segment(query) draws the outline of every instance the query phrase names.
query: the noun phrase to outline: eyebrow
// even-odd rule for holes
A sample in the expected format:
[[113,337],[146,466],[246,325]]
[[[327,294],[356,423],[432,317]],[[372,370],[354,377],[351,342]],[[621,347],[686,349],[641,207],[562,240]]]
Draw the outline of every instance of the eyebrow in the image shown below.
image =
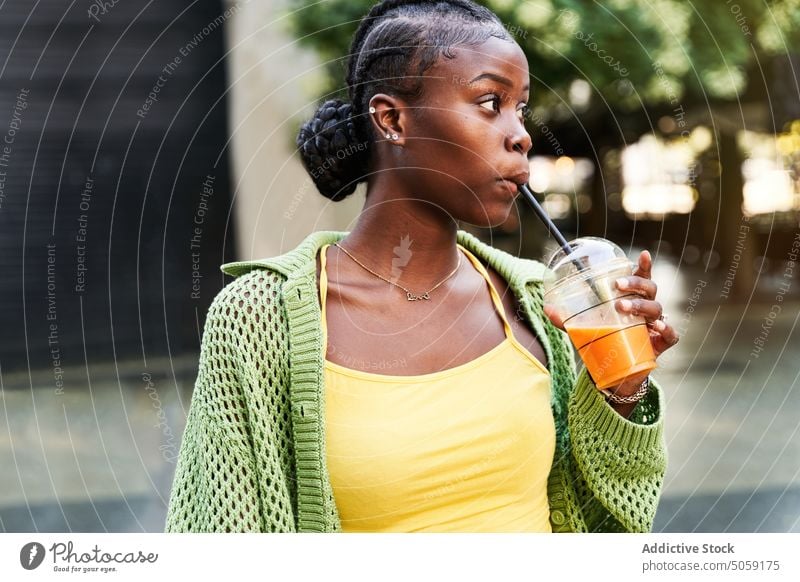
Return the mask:
[[[468,83],[471,84],[479,80],[484,78],[488,78],[505,85],[513,88],[513,82],[507,78],[497,74],[489,72],[481,74],[477,76]],[[525,91],[529,90],[530,86],[531,85],[527,84],[523,86],[522,90]]]

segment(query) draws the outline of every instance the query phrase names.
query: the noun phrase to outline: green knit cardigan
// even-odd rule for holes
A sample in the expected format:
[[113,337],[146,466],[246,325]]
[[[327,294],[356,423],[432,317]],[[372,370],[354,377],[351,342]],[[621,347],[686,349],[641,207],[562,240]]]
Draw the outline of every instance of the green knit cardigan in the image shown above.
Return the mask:
[[[342,531],[327,470],[324,439],[324,383],[320,308],[317,294],[316,257],[321,246],[341,240],[348,232],[319,230],[307,236],[295,249],[273,258],[224,264],[221,271],[237,277],[220,291],[209,308],[202,339],[199,367],[168,505],[165,532],[333,532]],[[584,369],[577,373],[574,353],[566,333],[555,327],[543,313],[542,276],[546,267],[538,261],[522,259],[488,245],[466,231],[458,230],[457,241],[506,279],[523,315],[545,350],[552,381],[552,406],[557,434],[556,449],[548,482],[550,521],[554,532],[623,531],[646,532],[652,527],[666,467],[666,452],[663,434],[663,392],[657,381],[627,420],[609,406]]]

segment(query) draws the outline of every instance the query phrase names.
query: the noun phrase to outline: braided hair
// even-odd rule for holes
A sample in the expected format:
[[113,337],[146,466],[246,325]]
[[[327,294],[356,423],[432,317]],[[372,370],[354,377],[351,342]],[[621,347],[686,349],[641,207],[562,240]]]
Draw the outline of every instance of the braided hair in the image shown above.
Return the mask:
[[454,58],[451,48],[455,45],[478,46],[493,36],[514,42],[494,12],[469,0],[384,0],[374,6],[360,22],[351,44],[346,79],[350,102],[331,98],[320,105],[313,117],[300,127],[296,141],[303,163],[321,194],[334,201],[342,200],[354,191],[358,183],[365,180],[372,161],[374,133],[367,111],[369,102],[373,95],[380,92],[400,97],[413,102],[423,97],[422,75],[442,56]]

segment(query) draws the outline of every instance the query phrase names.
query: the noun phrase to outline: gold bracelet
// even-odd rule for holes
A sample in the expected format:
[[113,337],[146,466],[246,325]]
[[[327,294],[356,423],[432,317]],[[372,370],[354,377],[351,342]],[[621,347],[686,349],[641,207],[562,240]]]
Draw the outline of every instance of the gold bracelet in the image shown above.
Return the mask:
[[622,397],[617,396],[608,390],[603,390],[606,400],[618,404],[626,404],[635,403],[643,399],[649,390],[650,380],[650,376],[648,375],[637,390],[636,392],[628,396]]

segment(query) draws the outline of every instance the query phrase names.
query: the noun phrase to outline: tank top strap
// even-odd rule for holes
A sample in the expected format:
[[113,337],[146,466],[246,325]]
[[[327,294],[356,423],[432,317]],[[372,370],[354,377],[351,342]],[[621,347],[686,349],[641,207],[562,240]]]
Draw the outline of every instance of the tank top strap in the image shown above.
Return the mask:
[[486,269],[477,257],[460,244],[457,243],[457,247],[463,251],[478,271],[484,278],[488,284],[493,302],[503,322],[506,338],[514,340],[513,332],[507,319],[502,301]]
[[330,244],[326,244],[321,248],[320,257],[320,293],[321,315],[322,341],[322,350],[323,358],[327,351],[327,330],[326,307],[327,288],[328,284],[326,270],[326,251]]

